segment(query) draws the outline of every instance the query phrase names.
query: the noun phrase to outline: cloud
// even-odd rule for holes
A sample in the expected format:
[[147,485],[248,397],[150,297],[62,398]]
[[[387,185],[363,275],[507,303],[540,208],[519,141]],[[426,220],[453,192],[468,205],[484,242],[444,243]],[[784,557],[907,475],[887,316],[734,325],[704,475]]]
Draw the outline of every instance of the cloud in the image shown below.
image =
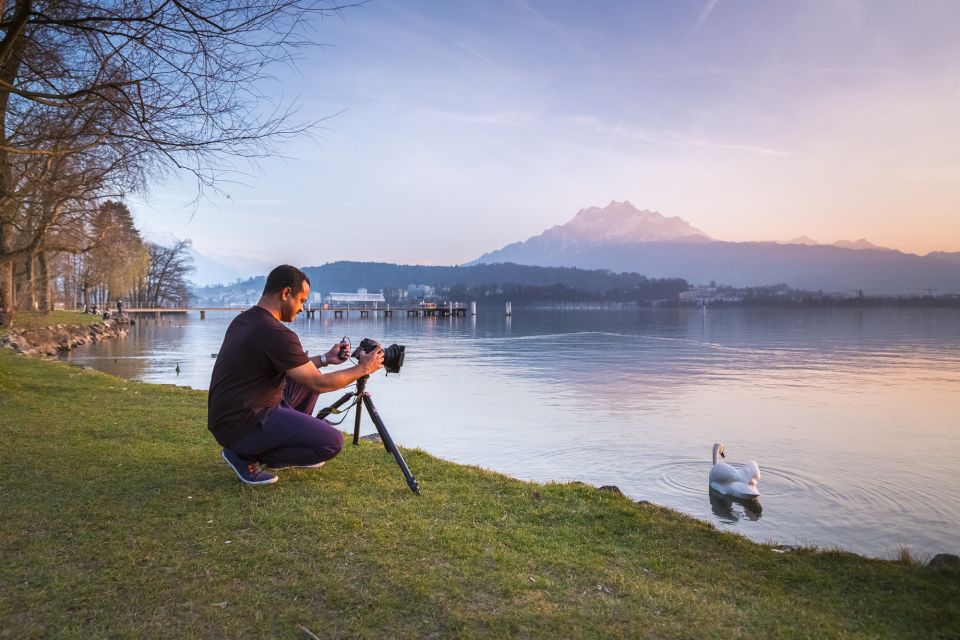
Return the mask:
[[687,149],[713,149],[735,151],[770,157],[786,157],[792,155],[785,151],[753,144],[717,142],[693,136],[680,132],[665,130],[649,130],[617,124],[612,125],[605,123],[593,116],[576,116],[566,119],[570,123],[599,134],[652,144]]
[[421,109],[421,113],[466,124],[481,124],[499,126],[515,126],[528,124],[534,120],[533,114],[517,111],[471,114],[428,109]]
[[692,32],[696,33],[706,21],[709,17],[718,3],[719,3],[719,0],[707,0],[707,2],[700,14]]
[[569,51],[575,54],[586,55],[594,58],[598,57],[596,53],[572,34],[562,25],[546,17],[541,13],[537,11],[525,0],[513,0],[513,5],[521,11],[528,21],[546,32],[556,41]]
[[498,69],[502,69],[502,67],[488,57],[483,55],[476,50],[457,40],[452,40],[454,45],[472,56],[483,63],[487,65]]

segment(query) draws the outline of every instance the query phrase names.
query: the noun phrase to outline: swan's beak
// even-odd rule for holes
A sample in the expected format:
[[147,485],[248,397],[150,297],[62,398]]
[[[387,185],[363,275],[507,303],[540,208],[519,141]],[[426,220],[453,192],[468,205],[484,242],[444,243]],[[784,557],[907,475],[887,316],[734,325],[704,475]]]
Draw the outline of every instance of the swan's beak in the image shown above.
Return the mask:
[[718,453],[720,453],[721,458],[725,458],[725,454],[722,450]]

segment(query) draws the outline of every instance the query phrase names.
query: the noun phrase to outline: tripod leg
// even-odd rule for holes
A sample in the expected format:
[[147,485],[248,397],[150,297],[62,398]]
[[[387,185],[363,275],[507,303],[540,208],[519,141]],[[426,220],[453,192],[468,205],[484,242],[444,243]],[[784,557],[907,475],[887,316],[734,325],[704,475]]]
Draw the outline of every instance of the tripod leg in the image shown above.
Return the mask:
[[349,400],[355,394],[352,392],[347,393],[331,406],[324,408],[320,410],[316,417],[320,419],[324,419],[335,409],[337,409]]
[[418,484],[414,477],[407,466],[399,450],[394,443],[381,418],[369,394],[365,393],[362,397],[362,402],[366,407],[388,452],[392,453],[405,478],[409,488],[416,495],[420,495]]
[[357,380],[355,394],[357,398],[353,440],[354,446],[359,444],[360,426],[363,404],[360,400],[364,397],[366,384],[369,377],[370,376],[366,375]]
[[[358,445],[359,440],[361,416],[364,403],[363,403],[358,399],[355,409],[355,419],[353,441],[353,445]],[[360,398],[366,398],[366,394],[360,392],[359,394]]]

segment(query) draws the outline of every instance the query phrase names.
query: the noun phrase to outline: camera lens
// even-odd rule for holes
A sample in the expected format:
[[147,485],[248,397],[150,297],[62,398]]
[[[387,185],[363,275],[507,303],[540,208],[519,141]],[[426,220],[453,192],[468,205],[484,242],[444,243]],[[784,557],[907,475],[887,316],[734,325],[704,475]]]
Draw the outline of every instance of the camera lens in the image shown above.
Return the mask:
[[405,354],[405,346],[394,344],[384,349],[384,367],[388,373],[399,373],[401,367],[403,363]]

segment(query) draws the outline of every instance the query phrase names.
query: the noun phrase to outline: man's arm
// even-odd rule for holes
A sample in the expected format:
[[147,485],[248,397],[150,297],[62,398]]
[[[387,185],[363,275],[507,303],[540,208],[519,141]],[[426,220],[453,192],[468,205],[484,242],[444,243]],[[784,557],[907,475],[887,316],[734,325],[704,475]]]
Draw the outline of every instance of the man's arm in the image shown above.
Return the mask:
[[379,347],[371,353],[361,352],[357,356],[358,364],[353,367],[324,374],[320,373],[313,361],[308,362],[302,365],[286,371],[286,376],[310,390],[317,393],[324,393],[343,388],[364,376],[375,372],[382,367],[383,359],[383,349]]

